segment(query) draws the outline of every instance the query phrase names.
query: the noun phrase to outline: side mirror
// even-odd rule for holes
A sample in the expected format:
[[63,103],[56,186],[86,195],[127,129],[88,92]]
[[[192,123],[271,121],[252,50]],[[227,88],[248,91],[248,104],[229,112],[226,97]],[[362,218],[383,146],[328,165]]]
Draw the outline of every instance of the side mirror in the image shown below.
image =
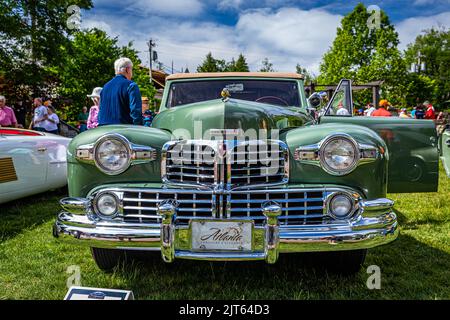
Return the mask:
[[308,99],[308,103],[310,108],[312,108],[316,109],[321,105],[322,101],[323,100],[321,95],[320,94],[316,92],[317,93],[313,93]]

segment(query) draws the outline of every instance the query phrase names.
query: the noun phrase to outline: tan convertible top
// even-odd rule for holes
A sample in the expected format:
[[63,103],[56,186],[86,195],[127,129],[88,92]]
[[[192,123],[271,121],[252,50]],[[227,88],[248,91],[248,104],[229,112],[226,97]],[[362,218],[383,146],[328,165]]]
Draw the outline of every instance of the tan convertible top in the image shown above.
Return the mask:
[[271,72],[217,72],[211,73],[180,73],[169,75],[165,80],[185,79],[198,78],[211,78],[234,77],[251,77],[272,78],[279,78],[300,79],[304,79],[303,75],[295,73]]

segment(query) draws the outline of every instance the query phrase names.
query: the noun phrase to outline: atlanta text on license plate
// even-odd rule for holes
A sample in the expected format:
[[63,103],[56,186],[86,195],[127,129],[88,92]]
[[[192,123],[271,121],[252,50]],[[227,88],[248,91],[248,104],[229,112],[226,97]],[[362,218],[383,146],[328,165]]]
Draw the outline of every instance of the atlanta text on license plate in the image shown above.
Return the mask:
[[250,251],[252,248],[252,235],[253,223],[246,221],[192,221],[191,224],[192,250],[219,250],[242,251]]

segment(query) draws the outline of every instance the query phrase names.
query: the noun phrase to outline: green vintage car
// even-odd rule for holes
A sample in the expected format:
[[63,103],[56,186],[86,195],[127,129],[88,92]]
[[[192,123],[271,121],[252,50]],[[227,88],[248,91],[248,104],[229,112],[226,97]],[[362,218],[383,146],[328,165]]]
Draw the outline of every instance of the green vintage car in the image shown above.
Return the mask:
[[438,172],[438,154],[436,129],[432,121],[397,118],[367,117],[353,117],[351,82],[344,79],[319,117],[305,96],[303,76],[297,74],[285,73],[197,73],[171,75],[167,79],[160,110],[151,127],[124,125],[103,126],[83,133],[74,138],[68,149],[68,173],[69,197],[61,200],[62,211],[58,215],[53,232],[55,238],[92,247],[92,255],[100,269],[110,270],[124,257],[132,257],[135,252],[159,251],[165,262],[184,259],[231,261],[260,260],[275,264],[280,253],[323,252],[331,268],[346,273],[356,273],[363,263],[367,249],[391,242],[398,236],[398,224],[392,201],[386,198],[387,192],[437,192]]

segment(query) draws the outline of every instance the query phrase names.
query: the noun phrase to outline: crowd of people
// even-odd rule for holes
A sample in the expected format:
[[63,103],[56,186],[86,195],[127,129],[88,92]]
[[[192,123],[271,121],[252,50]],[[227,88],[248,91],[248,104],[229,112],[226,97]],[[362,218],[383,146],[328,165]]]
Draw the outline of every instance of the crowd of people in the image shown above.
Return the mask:
[[[115,63],[115,77],[102,87],[97,87],[93,89],[92,93],[86,96],[91,99],[92,103],[91,108],[83,107],[77,118],[79,131],[82,132],[102,125],[119,124],[131,124],[147,126],[151,126],[155,113],[149,109],[149,99],[141,96],[140,90],[136,83],[131,80],[133,73],[133,65],[130,59],[126,58],[120,58]],[[28,128],[38,131],[58,134],[58,126],[60,121],[50,100],[44,101],[40,98],[34,98],[33,103],[32,119]],[[0,95],[0,127],[8,127],[25,128],[26,109],[20,103],[15,109],[6,105],[6,98]],[[15,117],[18,110],[20,113],[20,121]],[[103,106],[101,101],[104,101]]]
[[[151,126],[155,114],[149,108],[149,100],[141,95],[138,85],[132,80],[133,72],[133,65],[131,60],[127,58],[120,58],[114,63],[115,76],[102,87],[97,87],[87,96],[92,102],[91,108],[83,107],[78,117],[78,128],[81,132],[104,125],[119,124],[129,124]],[[414,107],[410,114],[406,108],[401,108],[400,113],[384,99],[379,102],[378,108],[369,102],[364,109],[355,110],[356,116],[387,117],[397,116],[401,118],[428,119],[433,120],[438,124],[446,119],[442,111],[437,116],[434,106],[427,101]],[[41,98],[35,98],[33,102],[34,110],[29,129],[45,132],[58,133],[58,125],[60,121],[50,100],[43,102]],[[0,126],[15,127],[24,127],[25,121],[25,109],[20,102],[16,108],[20,115],[20,120],[17,119],[13,108],[6,106],[6,100],[4,96],[0,96]],[[348,110],[340,102],[336,115],[349,115]]]
[[360,109],[356,111],[357,115],[361,116],[388,117],[397,116],[401,118],[426,119],[435,120],[444,119],[444,113],[440,112],[436,115],[435,109],[429,101],[425,101],[423,104],[419,104],[413,108],[411,112],[408,112],[406,108],[401,108],[399,113],[396,108],[392,107],[386,99],[382,99],[379,103],[379,107],[376,109],[372,103],[367,104],[364,109]]

